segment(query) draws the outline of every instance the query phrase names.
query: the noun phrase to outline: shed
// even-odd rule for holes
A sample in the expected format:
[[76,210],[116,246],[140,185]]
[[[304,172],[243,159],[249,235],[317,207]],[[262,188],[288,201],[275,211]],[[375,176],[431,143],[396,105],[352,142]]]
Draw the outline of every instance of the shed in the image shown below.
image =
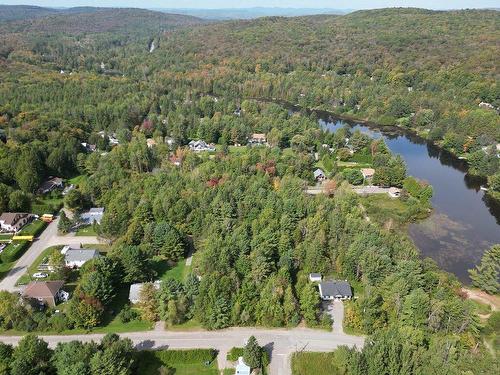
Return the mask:
[[309,276],[309,280],[312,282],[321,282],[322,280],[322,275],[319,273],[310,273]]
[[[142,287],[147,283],[135,283],[137,284],[133,284],[130,286],[129,295],[129,301],[133,304],[137,304],[140,300],[140,294]],[[153,283],[153,285],[157,290],[159,289],[161,284],[161,280],[158,280]]]

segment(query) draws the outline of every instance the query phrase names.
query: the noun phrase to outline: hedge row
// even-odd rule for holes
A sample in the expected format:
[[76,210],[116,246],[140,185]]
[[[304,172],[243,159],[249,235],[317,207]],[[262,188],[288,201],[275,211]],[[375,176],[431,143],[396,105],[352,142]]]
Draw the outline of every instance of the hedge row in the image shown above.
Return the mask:
[[46,228],[48,224],[46,222],[39,220],[34,220],[23,229],[19,232],[19,235],[31,235],[35,237],[37,237]]
[[30,241],[13,241],[5,248],[1,254],[1,258],[2,262],[7,263],[12,262],[20,258],[28,248],[30,245]]
[[155,357],[164,363],[169,363],[174,364],[178,362],[186,363],[190,363],[211,362],[217,357],[218,352],[214,349],[194,349],[190,350],[168,350],[154,351]]

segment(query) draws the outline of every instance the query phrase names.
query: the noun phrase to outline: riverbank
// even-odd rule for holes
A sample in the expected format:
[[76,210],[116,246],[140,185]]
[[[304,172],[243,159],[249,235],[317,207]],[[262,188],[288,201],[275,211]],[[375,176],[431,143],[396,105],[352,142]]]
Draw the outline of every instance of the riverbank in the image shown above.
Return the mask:
[[[349,123],[350,125],[361,124],[374,129],[388,131],[401,132],[410,137],[417,138],[422,142],[428,143],[440,151],[445,153],[454,158],[457,163],[461,163],[465,168],[464,172],[470,180],[475,180],[478,189],[487,184],[487,177],[471,174],[469,172],[469,167],[466,154],[459,154],[443,147],[442,143],[428,138],[426,132],[418,132],[417,130],[396,124],[387,125],[375,122],[366,118],[361,118],[354,116],[336,112],[320,107],[303,107],[285,100],[273,98],[250,98],[260,101],[276,103],[284,106],[291,110],[298,111],[304,110],[309,113],[316,113],[323,117],[330,117],[334,120],[340,120]],[[494,201],[493,204],[500,205],[500,194],[495,194],[490,191],[484,191],[490,200]]]
[[[466,284],[470,282],[468,271],[479,262],[485,250],[495,244],[500,243],[500,207],[481,190],[481,181],[467,175],[468,169],[466,162],[462,160],[407,129],[393,126],[379,126],[369,121],[357,122],[352,119],[344,120],[333,113],[321,110],[303,109],[286,102],[263,100],[263,102],[273,102],[295,112],[303,110],[317,113],[319,127],[334,132],[347,125],[354,131],[358,130],[367,134],[373,138],[383,139],[392,153],[400,155],[405,161],[408,174],[420,180],[428,182],[433,187],[432,210],[430,216],[426,219],[408,224],[409,235],[424,257],[433,258],[440,268],[456,275],[459,280]],[[388,209],[388,214],[399,216],[397,211],[392,212]]]

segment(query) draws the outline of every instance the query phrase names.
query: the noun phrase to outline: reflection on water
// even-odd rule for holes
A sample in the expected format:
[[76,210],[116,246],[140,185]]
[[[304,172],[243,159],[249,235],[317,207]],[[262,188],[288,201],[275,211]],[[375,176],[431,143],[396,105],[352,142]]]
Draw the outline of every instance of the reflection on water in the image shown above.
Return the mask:
[[410,225],[409,230],[410,235],[425,257],[431,257],[444,269],[455,274],[461,281],[469,282],[467,271],[479,261],[484,251],[493,244],[500,243],[500,204],[485,196],[480,186],[485,183],[484,179],[467,176],[467,163],[440,149],[414,134],[392,127],[379,127],[336,120],[326,113],[318,112],[321,127],[334,131],[346,125],[377,138],[383,137],[393,153],[401,155],[407,163],[408,174],[430,183],[435,191],[432,201],[434,209],[432,216],[420,223]]

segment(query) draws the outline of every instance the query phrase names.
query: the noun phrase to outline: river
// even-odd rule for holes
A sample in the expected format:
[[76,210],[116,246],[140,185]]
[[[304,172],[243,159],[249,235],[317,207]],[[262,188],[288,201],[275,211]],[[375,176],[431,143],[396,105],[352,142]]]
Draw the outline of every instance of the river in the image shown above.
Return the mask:
[[433,258],[441,268],[455,274],[462,282],[469,283],[468,270],[478,263],[485,250],[495,243],[500,243],[500,204],[489,199],[480,188],[482,181],[468,176],[466,163],[413,134],[394,127],[383,127],[335,119],[327,113],[317,112],[320,119],[319,124],[330,131],[334,131],[344,126],[350,126],[353,131],[357,129],[376,138],[382,137],[392,152],[401,155],[406,162],[408,174],[430,183],[434,190],[432,202],[434,210],[429,219],[409,225],[409,234],[424,257]]

